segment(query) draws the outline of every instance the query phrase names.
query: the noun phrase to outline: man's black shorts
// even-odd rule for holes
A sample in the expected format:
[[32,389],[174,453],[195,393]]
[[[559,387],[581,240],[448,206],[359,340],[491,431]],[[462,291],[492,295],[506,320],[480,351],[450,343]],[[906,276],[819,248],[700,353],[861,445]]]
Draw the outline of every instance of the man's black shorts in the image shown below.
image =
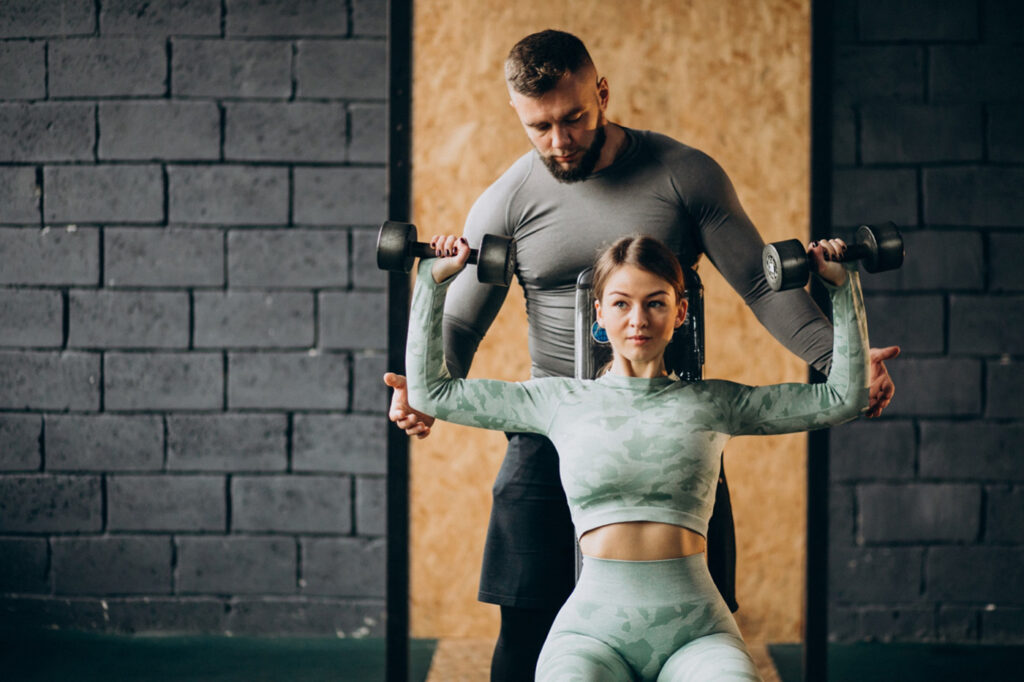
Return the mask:
[[485,602],[522,608],[558,609],[575,587],[574,532],[565,496],[560,483],[557,451],[544,435],[510,433],[507,451],[493,488],[493,504],[485,547],[478,599]]

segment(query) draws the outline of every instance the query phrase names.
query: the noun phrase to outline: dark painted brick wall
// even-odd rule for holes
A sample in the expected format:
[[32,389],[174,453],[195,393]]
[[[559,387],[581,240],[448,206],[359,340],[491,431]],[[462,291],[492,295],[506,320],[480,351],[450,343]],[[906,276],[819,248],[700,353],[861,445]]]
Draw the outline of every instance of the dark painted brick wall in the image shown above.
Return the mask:
[[[373,246],[385,206],[386,0],[4,0],[0,13],[0,622],[113,631],[381,635],[384,606],[384,483],[383,276],[375,267]],[[989,112],[990,135],[1020,149],[1010,109]]]
[[1024,4],[1010,0],[840,0],[836,4],[836,89],[834,101],[834,227],[841,233],[863,222],[895,220],[904,231],[908,260],[900,271],[864,277],[872,346],[902,345],[903,357],[888,363],[897,385],[896,399],[882,419],[859,422],[833,430],[831,440],[831,638],[844,642],[859,639],[999,643],[1024,643],[1024,475],[1020,444],[1024,435],[1024,154]]

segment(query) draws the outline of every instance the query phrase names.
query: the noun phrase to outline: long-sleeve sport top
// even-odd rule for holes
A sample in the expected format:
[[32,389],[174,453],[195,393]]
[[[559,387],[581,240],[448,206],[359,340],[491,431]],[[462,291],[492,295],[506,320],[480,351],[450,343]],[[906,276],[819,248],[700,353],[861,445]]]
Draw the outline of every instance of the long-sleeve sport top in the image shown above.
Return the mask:
[[489,429],[540,433],[551,439],[559,454],[560,473],[578,537],[597,526],[630,521],[653,521],[682,526],[704,535],[711,515],[723,446],[731,436],[786,433],[820,428],[854,419],[867,405],[867,332],[858,274],[851,270],[843,287],[829,287],[834,311],[833,363],[826,384],[781,384],[753,387],[723,380],[681,381],[664,377],[649,379],[607,374],[593,381],[568,378],[537,378],[522,382],[452,378],[445,363],[442,339],[442,312],[449,281],[436,285],[430,272],[433,259],[421,262],[413,297],[406,357],[410,404],[416,409],[450,422]]
[[[614,163],[577,183],[563,184],[554,179],[534,150],[519,159],[477,199],[467,218],[464,234],[475,249],[486,232],[516,238],[518,257],[517,276],[524,289],[529,323],[531,376],[573,376],[573,332],[576,276],[592,264],[598,254],[618,238],[636,233],[657,237],[678,255],[684,267],[693,267],[703,252],[750,307],[762,324],[789,350],[819,370],[827,372],[832,344],[831,326],[803,289],[773,293],[765,281],[761,261],[763,241],[743,209],[728,177],[712,157],[663,135],[624,128],[627,142]],[[479,283],[472,265],[454,283],[445,311],[445,339],[447,360],[453,376],[466,376],[478,345],[500,309],[508,289]]]

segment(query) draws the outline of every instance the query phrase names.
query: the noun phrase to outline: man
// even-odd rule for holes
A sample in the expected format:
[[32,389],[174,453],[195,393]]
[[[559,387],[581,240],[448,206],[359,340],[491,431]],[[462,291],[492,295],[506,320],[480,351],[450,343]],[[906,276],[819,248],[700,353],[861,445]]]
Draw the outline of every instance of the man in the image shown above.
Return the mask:
[[[596,69],[581,40],[564,32],[545,31],[525,37],[511,50],[504,67],[511,103],[534,149],[520,159],[480,196],[468,215],[464,235],[476,246],[485,232],[512,236],[517,240],[517,275],[526,295],[533,376],[573,376],[574,283],[579,272],[590,265],[600,249],[621,236],[639,232],[660,238],[679,255],[684,266],[694,266],[703,252],[775,337],[806,362],[827,373],[831,357],[831,326],[804,290],[771,292],[761,270],[762,239],[742,209],[726,173],[708,155],[663,136],[626,128],[605,119],[610,87]],[[573,587],[572,528],[558,476],[557,454],[547,439],[531,434],[509,434],[509,448],[494,487],[494,499],[478,598],[501,606],[502,625],[492,664],[492,681],[531,680],[538,654],[553,618]],[[445,311],[445,352],[450,374],[465,377],[478,344],[504,301],[507,289],[481,284],[464,272],[451,287]],[[411,435],[426,437],[433,420],[409,408],[402,378],[389,373],[384,379],[394,390],[389,418]],[[881,361],[899,353],[895,347],[873,353],[872,414],[877,415],[891,399],[894,389]],[[734,554],[723,562],[715,549],[716,529],[709,530],[709,564],[731,566]],[[714,576],[729,605],[735,609],[731,579]],[[731,538],[731,512],[726,508],[727,526],[716,533]]]

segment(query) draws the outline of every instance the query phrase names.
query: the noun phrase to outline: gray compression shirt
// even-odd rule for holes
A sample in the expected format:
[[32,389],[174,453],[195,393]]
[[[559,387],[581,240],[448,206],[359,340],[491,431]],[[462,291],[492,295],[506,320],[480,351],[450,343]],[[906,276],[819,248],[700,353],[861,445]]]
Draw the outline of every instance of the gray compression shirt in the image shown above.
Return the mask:
[[[574,184],[556,182],[534,150],[521,157],[477,199],[467,218],[464,234],[475,249],[487,232],[516,238],[518,254],[517,276],[526,296],[532,376],[572,376],[575,284],[579,272],[592,265],[599,252],[622,236],[639,233],[658,237],[679,255],[684,266],[693,267],[704,253],[749,306],[762,324],[788,349],[819,370],[828,371],[832,347],[832,327],[804,289],[772,293],[765,280],[761,265],[762,239],[741,206],[732,185],[722,168],[706,154],[659,134],[625,128],[626,142],[617,159],[609,166]],[[445,356],[452,376],[465,377],[477,347],[501,307],[508,289],[479,283],[471,265],[453,283],[444,314]]]

